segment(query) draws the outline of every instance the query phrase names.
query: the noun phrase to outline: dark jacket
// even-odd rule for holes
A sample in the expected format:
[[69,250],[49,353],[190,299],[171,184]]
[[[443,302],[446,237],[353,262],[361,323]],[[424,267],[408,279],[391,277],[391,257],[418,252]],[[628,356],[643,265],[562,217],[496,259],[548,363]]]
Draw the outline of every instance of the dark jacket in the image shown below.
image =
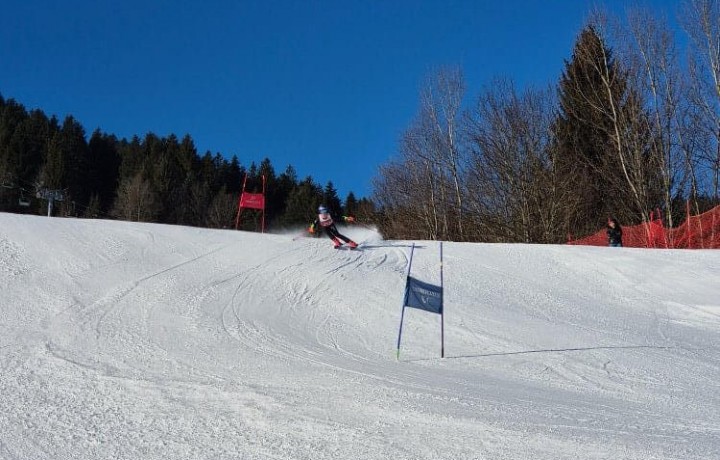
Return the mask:
[[332,213],[328,213],[325,215],[319,214],[315,221],[311,224],[310,229],[314,231],[315,230],[321,228],[335,228],[335,222],[345,222],[349,219],[345,216],[338,216]]
[[608,225],[607,230],[608,241],[609,245],[614,246],[622,246],[622,229],[620,225],[614,220],[615,225],[614,228]]

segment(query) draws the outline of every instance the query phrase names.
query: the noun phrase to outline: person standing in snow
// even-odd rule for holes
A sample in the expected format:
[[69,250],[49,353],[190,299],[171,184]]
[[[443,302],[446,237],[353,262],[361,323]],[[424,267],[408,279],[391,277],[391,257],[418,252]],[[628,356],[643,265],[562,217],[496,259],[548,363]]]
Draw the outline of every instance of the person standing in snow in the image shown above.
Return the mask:
[[608,237],[608,242],[610,247],[622,247],[622,229],[616,219],[612,217],[608,219],[607,233]]
[[[321,205],[318,209],[318,217],[311,225],[308,230],[312,235],[318,226],[325,230],[326,233],[333,242],[334,248],[339,248],[342,244],[340,240],[345,241],[351,249],[355,249],[358,245],[354,241],[343,235],[338,231],[333,218],[326,207]],[[341,216],[340,219],[345,222],[354,222],[354,218],[351,216]]]

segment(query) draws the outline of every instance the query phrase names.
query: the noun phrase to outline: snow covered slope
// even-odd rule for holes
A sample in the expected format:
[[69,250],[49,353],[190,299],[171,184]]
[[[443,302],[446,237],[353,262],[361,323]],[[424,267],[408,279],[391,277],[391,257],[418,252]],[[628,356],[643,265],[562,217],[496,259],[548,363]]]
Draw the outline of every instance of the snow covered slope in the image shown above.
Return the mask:
[[[720,251],[672,251],[561,246],[445,244],[446,359],[439,359],[439,315],[407,309],[400,362],[394,357],[410,242],[382,240],[376,233],[355,226],[346,232],[365,246],[359,251],[332,250],[329,240],[122,222],[66,219],[0,214],[0,459],[720,459]],[[412,274],[430,283],[439,281],[438,243],[419,241]]]

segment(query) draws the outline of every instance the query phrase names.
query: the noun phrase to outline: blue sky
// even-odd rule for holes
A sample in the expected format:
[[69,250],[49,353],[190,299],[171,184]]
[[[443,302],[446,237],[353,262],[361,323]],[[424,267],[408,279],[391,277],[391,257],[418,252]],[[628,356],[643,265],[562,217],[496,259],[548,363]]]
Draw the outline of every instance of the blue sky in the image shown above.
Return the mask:
[[[200,155],[207,151],[237,156],[245,166],[269,157],[279,174],[291,163],[301,178],[311,174],[321,185],[332,179],[342,198],[351,190],[358,196],[370,196],[377,168],[396,153],[399,138],[416,113],[420,86],[433,71],[442,66],[461,66],[465,75],[470,101],[496,76],[512,78],[520,87],[545,85],[556,82],[593,5],[621,10],[627,2],[574,0],[556,1],[523,0],[489,1],[336,0],[179,2],[161,0],[111,2],[85,1],[30,1],[5,2],[0,30],[0,94],[61,118],[70,113],[85,126],[88,136],[96,127],[123,138],[153,132],[162,136],[191,134]],[[672,17],[676,1],[657,1],[645,3]]]

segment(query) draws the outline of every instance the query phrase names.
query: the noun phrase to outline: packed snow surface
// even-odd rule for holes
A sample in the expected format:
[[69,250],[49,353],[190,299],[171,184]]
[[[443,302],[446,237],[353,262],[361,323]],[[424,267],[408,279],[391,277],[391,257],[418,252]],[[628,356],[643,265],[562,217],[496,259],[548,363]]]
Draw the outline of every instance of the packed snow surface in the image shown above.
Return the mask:
[[328,239],[97,220],[81,220],[0,214],[0,459],[708,459],[720,457],[720,252],[529,245],[444,243],[445,359],[440,358],[440,315],[406,308],[400,360],[395,357],[410,245],[416,243],[412,275],[433,285],[441,282],[438,242],[387,241],[362,225],[340,229],[363,245],[358,251],[334,250]]

